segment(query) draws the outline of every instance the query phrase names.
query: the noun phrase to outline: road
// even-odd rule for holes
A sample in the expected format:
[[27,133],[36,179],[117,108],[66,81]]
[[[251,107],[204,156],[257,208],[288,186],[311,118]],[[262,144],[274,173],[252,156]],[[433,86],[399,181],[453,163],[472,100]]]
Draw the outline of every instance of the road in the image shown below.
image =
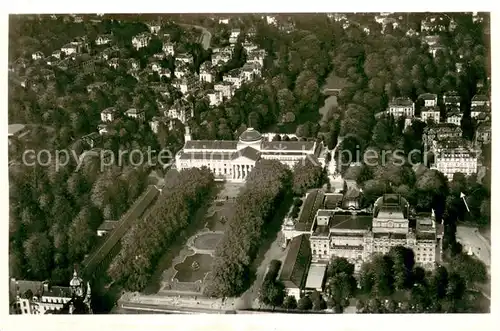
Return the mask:
[[201,26],[188,24],[181,23],[177,23],[181,26],[189,26],[193,27],[202,31],[202,37],[201,35],[202,40],[201,45],[202,43],[202,47],[206,50],[210,48],[210,46],[212,35],[207,29]]
[[268,251],[266,252],[263,260],[257,269],[256,274],[256,278],[249,289],[240,297],[236,301],[236,309],[245,309],[252,308],[256,309],[260,308],[258,301],[258,293],[261,287],[268,267],[271,261],[275,259],[283,261],[286,255],[287,250],[282,249],[279,238],[280,234],[276,239],[271,245]]
[[457,240],[463,245],[465,250],[468,252],[470,247],[475,256],[476,256],[482,261],[483,261],[488,268],[489,269],[491,265],[491,248],[489,242],[479,232],[477,228],[458,225],[456,234]]

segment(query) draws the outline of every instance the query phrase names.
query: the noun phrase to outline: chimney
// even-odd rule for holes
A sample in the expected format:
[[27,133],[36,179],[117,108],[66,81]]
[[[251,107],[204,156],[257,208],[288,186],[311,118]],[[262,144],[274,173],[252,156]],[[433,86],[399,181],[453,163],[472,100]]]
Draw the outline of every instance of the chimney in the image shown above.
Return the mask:
[[43,290],[44,292],[48,292],[50,289],[50,287],[48,281],[47,281],[43,283]]

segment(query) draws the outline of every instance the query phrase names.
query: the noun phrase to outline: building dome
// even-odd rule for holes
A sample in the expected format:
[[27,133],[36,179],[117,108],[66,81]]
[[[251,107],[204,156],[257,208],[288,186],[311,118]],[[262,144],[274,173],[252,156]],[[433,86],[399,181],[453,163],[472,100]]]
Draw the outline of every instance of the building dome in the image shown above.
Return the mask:
[[247,143],[259,141],[263,138],[262,137],[261,133],[256,130],[252,128],[249,128],[241,134],[239,138],[240,141],[243,142],[249,142]]

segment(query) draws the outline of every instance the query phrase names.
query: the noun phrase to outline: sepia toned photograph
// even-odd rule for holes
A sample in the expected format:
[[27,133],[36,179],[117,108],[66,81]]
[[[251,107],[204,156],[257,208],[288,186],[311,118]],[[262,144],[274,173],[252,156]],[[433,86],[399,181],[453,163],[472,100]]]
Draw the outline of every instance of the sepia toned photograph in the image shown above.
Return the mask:
[[11,315],[72,314],[341,314],[490,313],[491,279],[491,55],[490,14],[485,12],[347,12],[341,13],[139,14],[10,14],[8,29],[8,132],[9,238],[8,242],[9,306]]

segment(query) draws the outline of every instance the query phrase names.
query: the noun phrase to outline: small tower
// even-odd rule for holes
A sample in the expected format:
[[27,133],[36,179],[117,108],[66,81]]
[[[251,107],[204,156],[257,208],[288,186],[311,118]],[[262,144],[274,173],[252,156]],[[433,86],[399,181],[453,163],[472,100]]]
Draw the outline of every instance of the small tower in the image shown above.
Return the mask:
[[79,297],[83,297],[84,293],[83,286],[84,286],[83,281],[78,275],[78,273],[75,266],[73,277],[70,282],[70,287],[73,295]]
[[185,134],[184,138],[185,142],[191,141],[192,140],[189,126],[187,124],[185,127]]
[[435,213],[433,208],[432,207],[432,212],[431,216],[432,226],[434,228],[436,227],[435,220]]

